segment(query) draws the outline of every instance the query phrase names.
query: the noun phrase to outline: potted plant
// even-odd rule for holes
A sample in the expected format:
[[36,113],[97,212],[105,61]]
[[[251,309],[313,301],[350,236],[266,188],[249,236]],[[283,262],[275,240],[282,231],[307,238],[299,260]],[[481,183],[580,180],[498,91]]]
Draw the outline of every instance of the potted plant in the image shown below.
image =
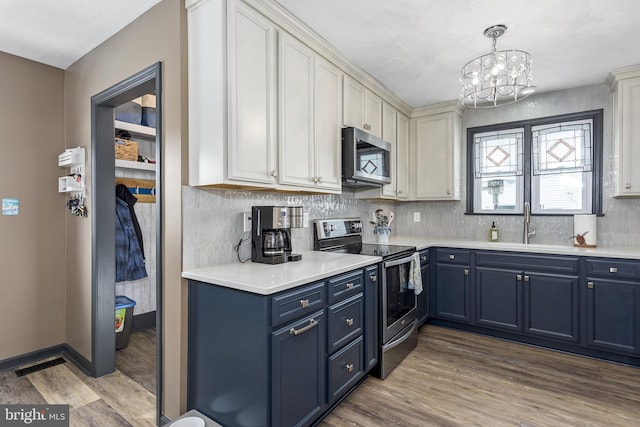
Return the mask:
[[394,213],[390,211],[387,213],[382,209],[376,209],[373,214],[373,220],[369,222],[374,225],[374,233],[376,237],[378,243],[388,243],[389,236],[391,231],[390,225],[394,217]]

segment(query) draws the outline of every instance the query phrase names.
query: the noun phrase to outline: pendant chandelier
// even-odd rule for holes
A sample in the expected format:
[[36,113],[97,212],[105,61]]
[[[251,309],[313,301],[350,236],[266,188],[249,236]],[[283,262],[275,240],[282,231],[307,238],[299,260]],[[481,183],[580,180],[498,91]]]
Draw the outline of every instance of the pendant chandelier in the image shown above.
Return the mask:
[[505,33],[507,27],[503,25],[496,25],[486,29],[483,34],[493,40],[493,47],[492,52],[474,59],[466,64],[461,71],[461,85],[460,100],[464,106],[473,108],[494,107],[513,103],[525,98],[534,92],[535,87],[531,85],[531,57],[529,53],[519,50],[510,50],[496,51],[496,40]]

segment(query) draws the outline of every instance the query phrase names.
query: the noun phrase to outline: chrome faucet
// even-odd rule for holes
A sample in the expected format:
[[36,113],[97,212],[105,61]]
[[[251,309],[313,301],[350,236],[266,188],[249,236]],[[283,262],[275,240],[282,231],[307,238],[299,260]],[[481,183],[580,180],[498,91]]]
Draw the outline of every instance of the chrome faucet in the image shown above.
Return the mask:
[[523,241],[524,244],[528,244],[531,237],[535,236],[536,232],[535,230],[530,232],[529,227],[531,216],[531,210],[529,202],[524,202],[524,218]]

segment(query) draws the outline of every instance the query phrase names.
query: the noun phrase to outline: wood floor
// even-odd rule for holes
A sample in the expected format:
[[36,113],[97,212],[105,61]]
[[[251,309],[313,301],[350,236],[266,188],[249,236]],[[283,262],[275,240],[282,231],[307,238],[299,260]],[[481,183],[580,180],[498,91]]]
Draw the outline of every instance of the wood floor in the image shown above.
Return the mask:
[[331,414],[322,422],[321,427],[432,426],[520,426],[524,427],[561,426],[640,426],[640,369],[594,360],[434,326],[426,325],[420,331],[418,347],[383,381],[370,377]]
[[70,362],[50,367],[18,378],[13,370],[0,372],[0,403],[32,404],[70,404],[70,426],[85,427],[130,427],[147,427],[156,425],[155,375],[156,369],[155,328],[131,334],[128,347],[116,352],[116,372],[97,378],[93,378],[86,375]]
[[[524,427],[561,426],[640,426],[640,369],[565,354],[434,326],[426,325],[420,331],[418,347],[383,381],[370,377],[321,423],[321,427],[341,427],[484,426],[520,426]],[[128,348],[117,352],[117,372],[100,378],[87,377],[69,362],[18,378],[13,371],[0,372],[0,403],[68,403],[71,409],[71,426],[101,426],[118,427],[155,425],[155,366],[155,331],[132,334]]]

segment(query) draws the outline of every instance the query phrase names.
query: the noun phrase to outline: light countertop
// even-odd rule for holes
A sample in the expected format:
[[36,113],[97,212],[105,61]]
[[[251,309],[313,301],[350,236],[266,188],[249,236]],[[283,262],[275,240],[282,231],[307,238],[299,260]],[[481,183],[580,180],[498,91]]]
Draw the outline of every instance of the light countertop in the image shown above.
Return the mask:
[[192,269],[183,271],[182,277],[203,282],[263,295],[268,295],[360,268],[380,262],[381,257],[314,251],[302,252],[302,260],[274,265],[250,262],[244,263],[236,263]]
[[[632,259],[640,259],[640,250],[629,249],[593,248],[581,248],[570,246],[514,243],[500,242],[466,241],[462,240],[450,240],[443,238],[426,238],[406,236],[391,237],[389,240],[389,245],[405,245],[416,246],[419,251],[430,247],[443,247],[503,251],[565,255],[595,257],[619,258]],[[370,243],[376,243],[372,241]]]

